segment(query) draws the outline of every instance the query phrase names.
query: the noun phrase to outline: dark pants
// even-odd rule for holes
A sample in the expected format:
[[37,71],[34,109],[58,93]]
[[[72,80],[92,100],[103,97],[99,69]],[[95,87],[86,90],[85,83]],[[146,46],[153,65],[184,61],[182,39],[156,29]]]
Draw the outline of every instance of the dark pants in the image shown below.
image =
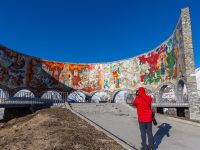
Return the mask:
[[[143,148],[149,148],[147,147],[152,148],[153,148],[153,141],[152,126],[152,122],[139,122],[139,124],[141,135],[142,143],[141,143]],[[148,145],[150,146],[147,146],[146,139],[146,134],[148,137]]]

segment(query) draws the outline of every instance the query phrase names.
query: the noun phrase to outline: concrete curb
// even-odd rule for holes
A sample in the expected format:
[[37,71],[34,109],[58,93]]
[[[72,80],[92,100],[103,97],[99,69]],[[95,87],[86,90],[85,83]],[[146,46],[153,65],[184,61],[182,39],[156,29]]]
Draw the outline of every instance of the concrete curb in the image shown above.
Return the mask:
[[174,121],[183,123],[191,125],[200,127],[200,123],[193,122],[188,120],[185,120],[177,118],[166,116],[167,119]]
[[67,109],[68,109],[73,113],[80,117],[82,119],[89,123],[90,125],[94,126],[97,130],[101,131],[107,135],[107,136],[111,138],[123,147],[128,150],[136,150],[138,149],[134,147],[129,144],[125,141],[121,139],[115,135],[105,129],[99,125],[92,121],[88,118],[77,112],[72,109],[68,103],[65,104],[65,105]]

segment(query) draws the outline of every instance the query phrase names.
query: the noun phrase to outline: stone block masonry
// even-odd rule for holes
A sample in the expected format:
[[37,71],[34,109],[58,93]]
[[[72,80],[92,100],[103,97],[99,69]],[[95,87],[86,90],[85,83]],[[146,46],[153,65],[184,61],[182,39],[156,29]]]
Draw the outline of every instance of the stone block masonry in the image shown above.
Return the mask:
[[190,17],[189,8],[185,8],[181,10],[182,26],[184,50],[185,56],[185,62],[186,66],[185,70],[186,70],[185,74],[186,82],[187,89],[189,102],[190,106],[189,109],[190,119],[195,120],[200,120],[200,100],[198,96],[197,85],[195,73],[194,60],[193,52],[192,37],[191,24]]

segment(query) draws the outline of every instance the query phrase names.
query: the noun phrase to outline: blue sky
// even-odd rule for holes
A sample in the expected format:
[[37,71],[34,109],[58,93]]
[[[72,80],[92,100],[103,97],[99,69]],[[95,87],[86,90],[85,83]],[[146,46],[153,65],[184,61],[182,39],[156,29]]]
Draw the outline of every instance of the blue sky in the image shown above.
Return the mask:
[[121,59],[129,58],[145,52],[154,48],[169,37],[172,33],[174,29],[180,14],[180,9],[188,6],[190,7],[193,35],[193,43],[195,58],[195,66],[200,68],[200,53],[198,50],[200,47],[200,12],[199,10],[200,2],[191,0],[118,0],[0,0],[0,43],[14,50],[33,56],[50,60],[65,62],[77,62],[82,63],[115,61]]

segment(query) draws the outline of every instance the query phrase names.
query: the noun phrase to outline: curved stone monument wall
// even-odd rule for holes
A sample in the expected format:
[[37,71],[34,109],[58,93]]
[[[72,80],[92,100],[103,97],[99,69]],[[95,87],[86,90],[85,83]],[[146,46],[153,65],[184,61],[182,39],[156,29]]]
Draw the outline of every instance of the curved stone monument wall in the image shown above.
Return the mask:
[[[155,98],[157,103],[162,102],[183,102],[184,96],[188,97],[187,89],[193,87],[188,85],[188,76],[187,69],[190,73],[194,73],[194,63],[191,59],[190,65],[192,62],[192,69],[188,68],[187,65],[189,58],[187,57],[193,57],[193,49],[189,49],[191,56],[186,56],[187,50],[188,35],[187,32],[191,34],[190,27],[189,12],[188,8],[182,10],[181,16],[179,17],[178,22],[174,31],[170,37],[156,48],[143,54],[128,59],[116,61],[115,62],[82,64],[74,63],[75,64],[50,61],[28,56],[11,50],[3,46],[0,46],[0,88],[9,91],[12,96],[21,89],[25,89],[29,90],[35,94],[41,96],[46,91],[52,90],[72,92],[77,91],[87,94],[91,96],[98,95],[97,92],[104,93],[103,95],[106,99],[117,98],[116,102],[121,100],[120,96],[116,94],[132,93],[140,86],[144,86],[151,95]],[[184,102],[188,102],[188,98],[185,98]],[[92,101],[100,101],[93,98]],[[192,45],[191,40],[188,45]]]
[[0,84],[6,86],[11,89],[22,87],[34,88],[39,91],[49,89],[59,89],[65,91],[67,86],[71,89],[80,90],[89,93],[101,90],[107,90],[112,92],[119,89],[123,89],[134,90],[140,86],[145,86],[152,90],[157,89],[161,83],[168,82],[176,83],[176,79],[184,75],[185,67],[183,48],[182,23],[180,17],[174,33],[164,42],[156,48],[141,55],[128,59],[113,62],[88,64],[76,64],[53,62],[24,55],[13,51],[7,48],[0,46],[0,68],[1,72],[0,77]]

